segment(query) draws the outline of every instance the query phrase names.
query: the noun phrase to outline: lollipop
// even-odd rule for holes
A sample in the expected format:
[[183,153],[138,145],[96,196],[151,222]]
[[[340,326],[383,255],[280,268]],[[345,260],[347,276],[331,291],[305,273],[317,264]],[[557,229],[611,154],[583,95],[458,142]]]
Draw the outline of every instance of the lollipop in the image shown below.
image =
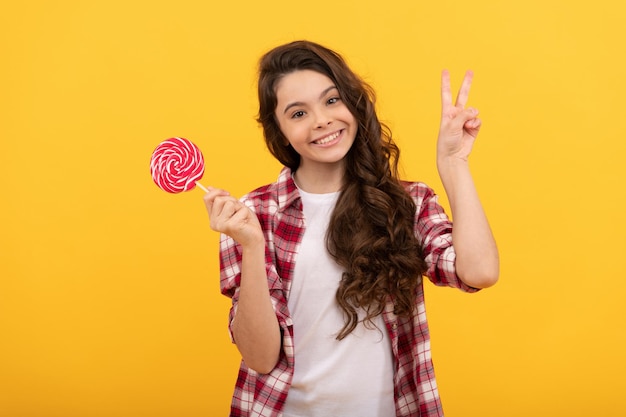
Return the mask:
[[202,153],[198,147],[190,141],[184,138],[175,137],[166,140],[160,143],[153,152],[150,164],[150,168],[153,180],[159,188],[170,193],[178,193],[191,190],[197,185],[207,193],[209,191],[197,181],[202,178],[204,171],[204,159]]

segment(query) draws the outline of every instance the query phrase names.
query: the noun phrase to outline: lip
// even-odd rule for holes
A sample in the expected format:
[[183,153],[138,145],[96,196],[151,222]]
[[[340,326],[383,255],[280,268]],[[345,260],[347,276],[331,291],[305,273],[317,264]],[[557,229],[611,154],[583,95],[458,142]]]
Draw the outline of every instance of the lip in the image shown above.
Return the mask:
[[[335,131],[328,134],[315,139],[311,143],[312,145],[320,147],[326,147],[331,146],[339,142],[342,138],[344,134],[345,130],[346,129],[342,129]],[[325,143],[315,143],[318,141],[323,140],[329,137],[334,136],[332,135],[336,135],[336,137],[330,141]]]

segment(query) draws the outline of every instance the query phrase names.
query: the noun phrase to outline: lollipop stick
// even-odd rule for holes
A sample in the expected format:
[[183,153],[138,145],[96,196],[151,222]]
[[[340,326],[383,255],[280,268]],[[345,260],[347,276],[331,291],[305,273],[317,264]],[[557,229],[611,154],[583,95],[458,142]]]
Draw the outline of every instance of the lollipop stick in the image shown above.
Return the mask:
[[196,185],[200,188],[206,193],[210,192],[208,190],[208,189],[198,182],[196,182]]

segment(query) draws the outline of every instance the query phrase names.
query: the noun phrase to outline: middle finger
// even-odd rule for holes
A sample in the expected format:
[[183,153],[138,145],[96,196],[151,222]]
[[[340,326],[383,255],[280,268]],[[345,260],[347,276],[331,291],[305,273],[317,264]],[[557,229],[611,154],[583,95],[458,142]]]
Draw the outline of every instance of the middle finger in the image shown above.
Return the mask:
[[467,103],[469,95],[471,84],[473,77],[473,71],[468,70],[465,75],[461,86],[458,93],[456,101],[456,106],[460,106],[460,107],[464,108]]

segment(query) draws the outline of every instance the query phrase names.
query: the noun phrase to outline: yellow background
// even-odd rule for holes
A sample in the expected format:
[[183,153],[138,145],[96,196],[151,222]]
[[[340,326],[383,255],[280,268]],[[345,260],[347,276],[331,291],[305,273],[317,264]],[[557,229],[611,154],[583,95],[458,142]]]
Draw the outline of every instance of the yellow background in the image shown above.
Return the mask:
[[255,70],[258,57],[271,46],[305,37],[337,49],[378,92],[380,116],[390,125],[401,148],[405,178],[423,180],[443,194],[434,163],[439,111],[439,73],[449,67],[456,88],[466,67],[476,72],[470,103],[480,109],[484,125],[471,159],[475,178],[499,244],[502,261],[499,285],[472,296],[427,285],[427,300],[440,393],[448,416],[555,416],[624,415],[626,269],[624,265],[626,151],[624,50],[626,9],[621,1],[574,2],[565,0],[336,1],[63,1],[11,2],[0,14],[1,53],[0,80],[0,417],[227,416],[239,356],[226,331],[229,301],[218,292],[217,235],[210,231],[199,189],[176,195],[165,194],[151,182],[148,165],[153,148],[171,135],[190,138],[202,148],[207,162],[203,183],[227,188],[237,195],[275,179],[279,168],[264,147],[256,121]]

